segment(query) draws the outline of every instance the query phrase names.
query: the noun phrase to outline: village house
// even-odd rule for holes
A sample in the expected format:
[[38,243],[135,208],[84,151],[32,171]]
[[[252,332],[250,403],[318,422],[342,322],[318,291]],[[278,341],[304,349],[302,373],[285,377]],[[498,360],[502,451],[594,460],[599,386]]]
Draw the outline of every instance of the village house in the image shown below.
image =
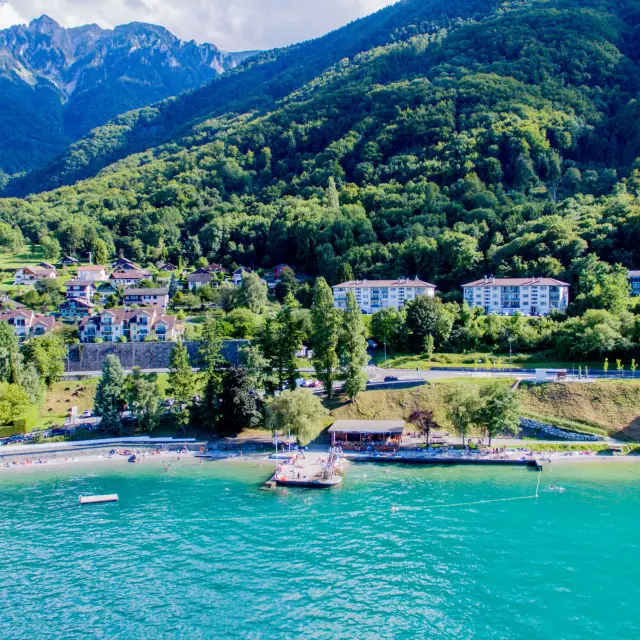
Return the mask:
[[61,261],[61,265],[68,267],[77,265],[81,262],[80,261],[72,256],[67,255],[66,257],[65,255]]
[[413,280],[399,278],[395,280],[357,280],[345,282],[332,287],[335,308],[345,309],[347,291],[353,291],[358,305],[362,313],[368,314],[373,313],[385,308],[401,309],[409,302],[420,296],[434,297],[436,289],[435,285],[417,279]]
[[97,283],[96,294],[98,297],[101,304],[104,304],[111,296],[116,295],[117,291],[114,285],[110,281]]
[[55,270],[55,266],[53,264],[46,262],[42,261],[44,262],[40,262],[37,266],[43,268],[53,270]]
[[111,264],[113,271],[135,271],[140,270],[140,267],[132,261],[122,257],[121,257]]
[[471,307],[482,307],[486,313],[493,313],[501,315],[513,315],[517,313],[533,316],[545,316],[554,311],[564,311],[569,303],[569,284],[553,278],[532,277],[524,278],[495,278],[491,276],[487,276],[479,280],[463,285],[463,300]]
[[76,279],[74,280],[70,280],[65,283],[66,299],[80,299],[91,304],[93,301],[93,296],[96,290],[96,286],[93,281]]
[[239,286],[241,285],[245,273],[252,273],[252,269],[241,267],[232,272],[232,280],[234,285]]
[[279,279],[282,274],[283,270],[287,268],[292,270],[293,272],[293,270],[288,264],[284,263],[273,268],[273,276],[277,279],[278,277]]
[[195,272],[187,275],[187,286],[190,291],[196,291],[205,285],[210,285],[213,280],[213,276],[209,273],[205,273]]
[[139,289],[128,289],[124,291],[124,304],[127,306],[137,305],[144,306],[155,306],[164,309],[168,306],[169,300],[169,292],[168,288],[141,288]]
[[133,287],[138,285],[143,279],[152,280],[153,274],[146,270],[131,270],[120,271],[117,271],[111,274],[110,279],[111,283],[115,286]]
[[68,298],[65,302],[61,304],[59,308],[61,316],[67,318],[81,318],[89,316],[93,312],[95,305],[83,298]]
[[37,314],[31,310],[27,309],[21,309],[2,313],[0,313],[0,322],[7,322],[12,328],[16,336],[20,342],[24,341],[34,336],[43,335],[52,331],[59,326],[53,317]]
[[95,282],[106,281],[107,279],[107,271],[105,266],[97,265],[87,265],[78,267],[77,272],[77,279]]
[[121,308],[104,310],[101,314],[85,318],[80,323],[80,338],[83,343],[95,342],[98,338],[105,342],[117,342],[123,339],[132,342],[140,342],[150,339],[158,340],[162,342],[175,341],[181,338],[184,332],[184,323],[173,316],[163,315],[163,309],[156,307],[148,307],[135,310],[128,310]]
[[211,263],[213,264],[210,264],[205,268],[207,272],[212,273],[218,273],[225,274],[227,273],[227,269],[226,269],[220,265],[215,263]]
[[14,285],[35,284],[36,282],[48,279],[57,279],[57,272],[55,268],[31,267],[21,267],[14,274]]

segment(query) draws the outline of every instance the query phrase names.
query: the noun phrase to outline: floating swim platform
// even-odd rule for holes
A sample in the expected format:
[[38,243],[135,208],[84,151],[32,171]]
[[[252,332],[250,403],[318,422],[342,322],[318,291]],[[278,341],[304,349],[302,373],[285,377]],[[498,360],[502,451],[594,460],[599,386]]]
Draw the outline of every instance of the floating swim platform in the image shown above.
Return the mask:
[[107,494],[109,495],[89,496],[80,496],[79,500],[81,505],[88,504],[95,504],[111,502],[118,502],[119,498],[118,494]]

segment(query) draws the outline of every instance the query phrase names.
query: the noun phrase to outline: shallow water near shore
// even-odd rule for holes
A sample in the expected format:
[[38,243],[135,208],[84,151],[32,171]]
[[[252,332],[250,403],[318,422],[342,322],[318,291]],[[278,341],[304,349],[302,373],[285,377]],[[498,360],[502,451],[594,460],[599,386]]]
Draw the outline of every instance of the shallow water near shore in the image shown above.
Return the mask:
[[[640,547],[640,464],[604,462],[553,465],[542,473],[539,498],[534,499],[538,473],[521,468],[418,467],[351,464],[343,487],[332,490],[259,491],[274,465],[256,462],[206,461],[187,458],[172,462],[168,473],[159,460],[136,465],[79,464],[0,475],[0,638],[452,638],[636,638],[640,635],[639,586],[636,574]],[[78,495],[119,493],[119,503],[79,507]]]

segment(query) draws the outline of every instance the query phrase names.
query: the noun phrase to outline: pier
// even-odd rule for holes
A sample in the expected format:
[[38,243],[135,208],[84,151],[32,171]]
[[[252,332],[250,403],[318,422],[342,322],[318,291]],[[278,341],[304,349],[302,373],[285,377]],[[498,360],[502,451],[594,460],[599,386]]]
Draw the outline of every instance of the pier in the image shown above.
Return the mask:
[[270,480],[265,483],[264,489],[272,489],[278,486],[308,488],[330,488],[338,486],[343,483],[342,459],[337,454],[336,450],[332,448],[328,453],[310,452],[293,452],[285,460],[279,459],[276,471]]

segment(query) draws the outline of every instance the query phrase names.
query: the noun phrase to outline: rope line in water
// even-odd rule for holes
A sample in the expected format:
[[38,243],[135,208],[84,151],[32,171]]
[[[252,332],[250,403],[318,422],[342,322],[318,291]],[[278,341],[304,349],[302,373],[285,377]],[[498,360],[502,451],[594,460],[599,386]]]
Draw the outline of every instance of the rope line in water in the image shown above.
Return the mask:
[[390,508],[361,510],[346,512],[333,512],[300,514],[298,513],[290,514],[247,516],[230,516],[228,517],[209,519],[214,522],[223,521],[268,520],[325,518],[354,517],[362,515],[366,515],[383,514],[388,513],[395,514],[403,511],[408,512],[427,511],[448,508],[456,508],[479,505],[524,500],[538,499],[541,474],[541,469],[539,472],[535,494],[531,495],[505,498],[488,499],[476,501],[444,504],[439,504],[420,506],[393,506]]

